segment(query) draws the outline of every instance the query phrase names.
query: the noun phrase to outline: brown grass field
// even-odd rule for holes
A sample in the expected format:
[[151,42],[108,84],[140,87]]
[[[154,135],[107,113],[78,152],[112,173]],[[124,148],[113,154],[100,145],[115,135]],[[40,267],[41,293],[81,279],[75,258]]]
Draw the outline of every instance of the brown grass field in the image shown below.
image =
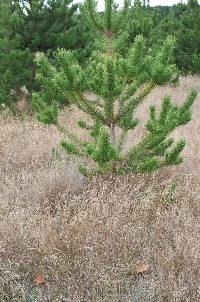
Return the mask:
[[[186,138],[188,143],[183,153],[185,160],[179,167],[167,168],[150,175],[129,175],[117,177],[111,176],[98,177],[89,182],[78,174],[75,159],[63,157],[60,162],[53,160],[51,150],[59,142],[61,135],[54,126],[45,126],[28,117],[22,119],[6,116],[0,118],[0,302],[159,302],[200,302],[200,97],[193,108],[193,120],[187,125],[178,129],[172,136]],[[128,138],[127,148],[145,132],[144,127],[149,104],[155,103],[159,105],[163,94],[171,93],[177,103],[181,103],[185,98],[190,88],[194,86],[200,93],[200,78],[196,77],[181,78],[179,87],[168,87],[156,88],[153,92],[138,109],[136,115],[141,121],[140,125]],[[81,114],[76,110],[63,113],[62,120],[74,131],[84,137],[84,132],[77,132],[76,121]]]

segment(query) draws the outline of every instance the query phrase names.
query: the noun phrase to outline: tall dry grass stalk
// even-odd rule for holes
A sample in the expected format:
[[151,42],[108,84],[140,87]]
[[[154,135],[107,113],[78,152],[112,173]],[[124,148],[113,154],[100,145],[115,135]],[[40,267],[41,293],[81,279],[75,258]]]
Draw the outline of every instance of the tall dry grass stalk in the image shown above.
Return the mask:
[[[84,302],[127,302],[200,301],[200,249],[199,245],[200,235],[200,178],[199,174],[200,148],[200,105],[198,100],[193,109],[193,119],[190,124],[177,130],[173,135],[177,138],[186,136],[188,144],[184,152],[185,161],[181,166],[160,171],[151,175],[129,175],[118,177],[106,176],[94,179],[89,183],[81,178],[76,169],[73,160],[54,162],[50,151],[59,141],[61,136],[54,126],[46,127],[29,118],[23,121],[14,118],[0,119],[0,301],[53,302]],[[165,87],[156,89],[138,109],[136,116],[142,121],[139,128],[128,137],[130,143],[143,134],[149,104],[160,102],[161,97],[167,92],[172,94],[178,103],[184,100],[190,86],[200,89],[200,79],[196,77],[181,78],[180,86],[175,88]],[[79,131],[74,121],[81,115],[75,110],[63,114],[61,118],[75,132]],[[38,285],[34,279],[38,276],[44,276],[45,284]],[[146,271],[139,273],[138,267],[147,267]],[[84,131],[77,134],[84,137]]]

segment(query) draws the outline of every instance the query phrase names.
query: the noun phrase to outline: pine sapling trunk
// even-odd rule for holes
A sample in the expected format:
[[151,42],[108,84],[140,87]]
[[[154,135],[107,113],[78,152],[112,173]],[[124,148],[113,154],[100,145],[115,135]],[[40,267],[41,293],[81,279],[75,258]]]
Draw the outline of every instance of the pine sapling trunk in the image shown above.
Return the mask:
[[[107,47],[108,63],[107,61],[108,67],[107,65],[108,71],[108,78],[109,76],[108,85],[109,92],[108,109],[109,107],[108,114],[108,118],[113,119],[114,114],[113,97],[113,84],[114,80],[113,75],[113,65],[112,67],[113,61],[112,62],[113,56],[113,34],[111,28],[112,20],[111,22],[112,12],[112,7],[113,1],[108,1],[105,3],[106,11],[106,30],[105,35],[107,39]],[[113,146],[117,145],[116,144],[116,140],[115,125],[111,120],[110,127],[110,139]]]
[[111,123],[110,128],[110,134],[112,146],[113,144],[115,147],[116,143],[116,136],[115,129],[116,131],[115,127],[115,124],[113,123]]

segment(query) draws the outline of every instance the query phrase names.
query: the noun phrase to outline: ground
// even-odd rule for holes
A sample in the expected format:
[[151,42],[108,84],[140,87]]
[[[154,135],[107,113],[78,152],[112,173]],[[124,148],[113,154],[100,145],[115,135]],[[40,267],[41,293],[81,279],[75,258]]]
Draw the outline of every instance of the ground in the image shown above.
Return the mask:
[[[193,108],[193,120],[187,125],[178,129],[173,134],[174,138],[187,138],[187,146],[183,153],[184,163],[177,167],[164,169],[151,175],[129,175],[117,177],[111,176],[98,177],[89,182],[78,174],[75,159],[62,157],[61,161],[54,161],[51,150],[59,143],[61,136],[55,126],[45,126],[39,123],[32,117],[17,118],[6,116],[0,117],[0,301],[12,302],[16,301],[33,302],[59,302],[63,301],[72,302],[125,302],[200,301],[200,208],[199,204],[200,198],[200,103],[200,97]],[[145,131],[144,127],[149,104],[154,103],[159,105],[163,95],[169,93],[173,95],[175,101],[179,103],[183,102],[190,88],[194,86],[200,93],[200,79],[196,77],[181,78],[179,87],[170,87],[156,88],[138,109],[136,115],[142,123],[129,137],[126,149]],[[86,135],[76,127],[76,121],[80,114],[77,110],[70,110],[62,114],[62,121],[81,136]]]

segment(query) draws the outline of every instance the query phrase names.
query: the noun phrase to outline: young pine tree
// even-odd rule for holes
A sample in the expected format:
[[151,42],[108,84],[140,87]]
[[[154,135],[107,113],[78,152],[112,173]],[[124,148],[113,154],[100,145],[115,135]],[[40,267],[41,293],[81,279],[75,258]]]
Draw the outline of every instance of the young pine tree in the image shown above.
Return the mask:
[[[105,11],[102,15],[97,12],[95,2],[91,0],[85,0],[85,14],[89,23],[97,30],[101,36],[99,43],[99,48],[93,55],[84,68],[79,65],[72,52],[61,49],[55,55],[55,59],[53,63],[42,53],[38,53],[36,57],[37,67],[37,79],[41,85],[41,92],[34,95],[34,103],[38,110],[38,119],[48,124],[54,123],[63,129],[57,121],[59,111],[58,104],[65,104],[66,100],[74,104],[81,110],[89,115],[92,122],[88,124],[82,120],[78,122],[80,127],[89,132],[91,137],[90,141],[82,141],[70,134],[69,129],[65,131],[69,134],[67,139],[61,142],[62,147],[70,154],[80,157],[90,159],[92,164],[87,167],[81,164],[80,171],[85,175],[92,175],[109,172],[118,173],[125,173],[129,171],[139,172],[144,171],[152,171],[166,165],[178,164],[182,161],[181,152],[185,145],[185,141],[181,140],[175,143],[173,139],[168,136],[177,127],[191,121],[191,107],[196,97],[196,92],[192,90],[184,103],[180,106],[173,104],[170,96],[164,96],[159,114],[154,106],[150,106],[148,121],[146,125],[146,135],[136,143],[125,153],[123,149],[129,131],[133,130],[138,125],[138,120],[134,118],[134,112],[137,107],[152,90],[155,86],[173,82],[177,80],[178,74],[176,67],[170,63],[174,47],[174,38],[169,36],[161,47],[153,54],[147,49],[145,39],[140,35],[136,37],[135,41],[124,57],[119,54],[118,49],[119,44],[123,42],[123,34],[122,29],[126,27],[128,20],[129,1],[125,1],[123,10],[116,14],[116,8],[113,0],[105,0]],[[90,91],[90,98],[86,97]]]

